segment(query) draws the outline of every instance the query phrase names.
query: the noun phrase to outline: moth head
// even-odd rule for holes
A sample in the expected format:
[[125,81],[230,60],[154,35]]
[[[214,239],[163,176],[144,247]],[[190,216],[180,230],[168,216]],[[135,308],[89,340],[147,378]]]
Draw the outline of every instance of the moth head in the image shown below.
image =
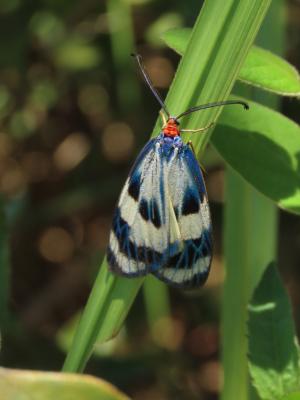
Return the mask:
[[176,117],[169,117],[166,122],[166,123],[163,128],[163,132],[165,136],[170,137],[175,137],[180,135],[179,122]]
[[176,117],[171,116],[167,121],[167,123],[169,123],[175,126],[179,126],[180,124],[180,123]]

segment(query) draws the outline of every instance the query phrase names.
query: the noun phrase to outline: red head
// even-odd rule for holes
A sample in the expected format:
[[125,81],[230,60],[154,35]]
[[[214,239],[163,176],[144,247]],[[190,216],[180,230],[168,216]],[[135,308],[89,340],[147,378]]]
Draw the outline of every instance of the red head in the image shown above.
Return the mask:
[[165,136],[170,137],[175,137],[180,135],[179,122],[175,119],[177,118],[170,117],[167,121],[166,125],[163,128],[163,132]]

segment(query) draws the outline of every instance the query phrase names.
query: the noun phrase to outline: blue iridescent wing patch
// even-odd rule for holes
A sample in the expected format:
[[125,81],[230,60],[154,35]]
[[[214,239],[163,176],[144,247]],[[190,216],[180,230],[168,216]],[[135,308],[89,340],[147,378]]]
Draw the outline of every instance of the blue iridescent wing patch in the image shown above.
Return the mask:
[[121,194],[114,216],[107,257],[110,268],[113,272],[127,276],[139,276],[151,273],[171,285],[184,288],[195,287],[203,284],[208,275],[211,261],[212,248],[211,225],[210,216],[205,186],[200,168],[191,149],[180,140],[179,136],[175,139],[166,138],[161,135],[147,143],[137,159],[131,171]]

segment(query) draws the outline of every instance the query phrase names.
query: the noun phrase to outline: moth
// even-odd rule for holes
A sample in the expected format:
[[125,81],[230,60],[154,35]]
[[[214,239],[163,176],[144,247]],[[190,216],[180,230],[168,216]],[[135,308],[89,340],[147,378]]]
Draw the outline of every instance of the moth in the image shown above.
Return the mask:
[[195,130],[180,129],[179,119],[193,112],[208,108],[231,104],[239,104],[248,109],[248,105],[242,101],[222,101],[193,107],[177,116],[172,116],[158,93],[155,89],[142,63],[141,55],[134,55],[144,78],[150,89],[162,108],[163,127],[159,135],[147,143],[138,156],[127,178],[114,213],[107,252],[107,259],[110,270],[114,273],[128,277],[138,277],[150,273],[170,285],[186,289],[201,286],[207,279],[211,266],[213,244],[211,219],[206,189],[202,173],[190,142],[185,144],[181,137],[181,132],[199,132],[208,129],[211,125]]

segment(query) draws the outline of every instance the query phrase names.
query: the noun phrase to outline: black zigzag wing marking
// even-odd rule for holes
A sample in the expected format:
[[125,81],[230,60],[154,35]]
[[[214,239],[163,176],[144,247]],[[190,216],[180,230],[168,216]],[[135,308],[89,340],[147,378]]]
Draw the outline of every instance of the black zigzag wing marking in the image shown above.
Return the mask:
[[125,186],[121,194],[118,206],[115,211],[113,220],[113,224],[107,256],[108,262],[111,270],[117,273],[130,276],[136,276],[143,275],[153,269],[158,269],[163,263],[163,252],[167,241],[164,237],[166,229],[161,229],[166,222],[163,218],[162,203],[164,196],[164,189],[165,181],[161,179],[161,164],[160,155],[157,149],[157,141],[155,138],[146,145],[137,159],[130,173]]
[[150,217],[150,214],[147,200],[143,198],[142,198],[139,203],[139,212],[141,216],[145,221],[149,221]]
[[151,212],[150,217],[151,221],[156,228],[160,228],[162,223],[161,220],[161,216],[158,204],[156,199],[154,197],[150,203],[150,208]]
[[140,193],[141,183],[141,175],[139,171],[134,171],[129,178],[128,183],[128,194],[136,201],[138,201]]
[[197,190],[194,188],[190,187],[186,189],[186,190],[183,197],[182,210],[182,215],[196,214],[199,212],[200,202],[199,194]]
[[[130,239],[131,225],[135,219],[138,212],[138,203],[140,195],[140,191],[143,184],[143,163],[146,156],[154,152],[154,139],[148,142],[141,151],[130,171],[128,178],[121,192],[117,207],[114,212],[112,228],[110,235],[109,245],[107,251],[107,257],[109,268],[115,273],[127,275],[142,275],[147,273],[147,268],[144,262],[138,260],[138,250],[134,242]],[[143,248],[143,259],[147,258],[147,250]],[[126,217],[126,221],[121,215],[122,209]]]
[[121,216],[119,207],[117,208],[114,216],[110,242],[107,252],[107,258],[110,269],[114,272],[122,275],[139,276],[148,273],[150,269],[154,268],[155,269],[162,264],[162,254],[152,248],[145,245],[139,245],[131,239],[131,228]]
[[123,253],[128,259],[145,263],[149,265],[155,264],[161,262],[162,254],[152,249],[145,246],[137,246],[130,238],[130,228],[126,221],[121,217],[119,208],[117,208],[113,223],[113,231],[117,239],[119,247],[119,251]]
[[[171,200],[174,209],[174,213],[181,237],[180,251],[168,257],[162,268],[152,272],[155,276],[173,286],[184,288],[191,288],[199,286],[203,284],[207,278],[210,268],[212,253],[212,242],[211,223],[206,191],[200,167],[189,147],[185,145],[173,164],[169,174],[169,184]],[[168,246],[172,248],[172,242]]]
[[158,278],[172,286],[187,289],[200,286],[204,284],[208,276],[208,270],[210,266],[211,258],[211,240],[209,239],[210,233],[206,231],[199,239],[191,239],[184,242],[183,250],[170,257],[168,261],[163,268],[152,273]]
[[144,198],[142,198],[139,203],[139,212],[142,218],[146,221],[150,221],[156,228],[160,228],[161,226],[161,216],[157,200],[153,198],[148,201]]
[[137,245],[141,245],[163,254],[168,246],[169,242],[168,237],[169,233],[167,228],[169,224],[169,217],[167,196],[168,186],[168,173],[170,153],[175,152],[173,147],[168,153],[168,159],[162,154],[160,140],[155,143],[155,150],[148,158],[146,155],[143,165],[144,170],[143,175],[143,183],[140,191],[139,206],[139,212],[131,226],[131,237]]
[[118,274],[122,274],[122,269],[117,260],[115,255],[115,251],[113,250],[112,249],[110,245],[109,245],[107,249],[107,255],[106,253],[107,259],[107,261],[111,271]]

